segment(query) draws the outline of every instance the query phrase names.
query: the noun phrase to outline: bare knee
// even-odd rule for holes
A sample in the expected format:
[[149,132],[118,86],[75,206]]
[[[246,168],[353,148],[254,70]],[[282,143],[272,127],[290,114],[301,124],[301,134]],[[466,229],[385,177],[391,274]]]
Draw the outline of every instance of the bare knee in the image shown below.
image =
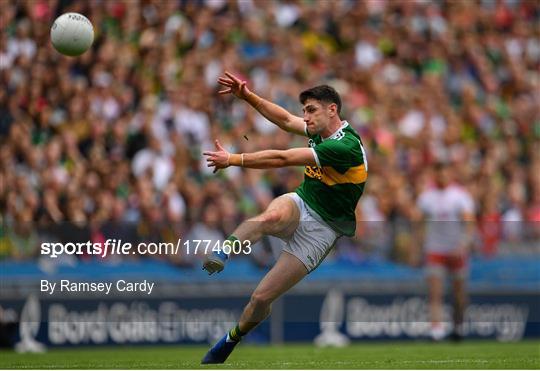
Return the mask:
[[267,233],[273,233],[282,229],[282,223],[283,225],[284,218],[281,212],[275,209],[265,211],[265,212],[260,215],[259,220],[262,224],[263,230]]
[[280,212],[279,211],[275,209],[270,209],[272,210],[268,210],[263,213],[262,213],[260,217],[262,222],[269,223],[278,223],[282,220],[282,216]]

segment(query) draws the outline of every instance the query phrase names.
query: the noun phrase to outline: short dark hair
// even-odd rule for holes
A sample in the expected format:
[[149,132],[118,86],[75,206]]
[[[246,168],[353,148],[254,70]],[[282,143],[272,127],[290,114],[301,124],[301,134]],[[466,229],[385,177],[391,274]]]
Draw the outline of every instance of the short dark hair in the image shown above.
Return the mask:
[[433,168],[436,172],[444,170],[448,168],[449,166],[449,165],[446,161],[438,159],[433,165]]
[[337,106],[337,111],[340,115],[342,105],[340,96],[334,88],[330,86],[326,85],[319,85],[301,92],[299,96],[299,100],[301,104],[305,104],[308,99],[312,99],[323,102],[328,103],[335,103]]

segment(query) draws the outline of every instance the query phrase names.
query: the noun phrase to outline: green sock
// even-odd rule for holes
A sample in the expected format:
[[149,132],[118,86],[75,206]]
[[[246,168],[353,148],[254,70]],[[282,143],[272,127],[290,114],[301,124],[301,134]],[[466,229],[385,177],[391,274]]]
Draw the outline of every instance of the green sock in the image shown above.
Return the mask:
[[240,341],[243,336],[247,334],[245,333],[243,333],[240,329],[238,323],[234,328],[229,331],[229,338],[237,342]]
[[226,240],[231,241],[229,242],[234,243],[235,241],[239,241],[239,239],[235,236],[231,234]]
[[[235,241],[239,241],[239,239],[235,236],[231,234],[226,240],[227,241],[229,241],[229,243],[226,250],[227,251],[226,255],[229,256],[231,255],[231,251],[232,252],[234,247]],[[224,253],[226,252],[224,251],[223,251]]]

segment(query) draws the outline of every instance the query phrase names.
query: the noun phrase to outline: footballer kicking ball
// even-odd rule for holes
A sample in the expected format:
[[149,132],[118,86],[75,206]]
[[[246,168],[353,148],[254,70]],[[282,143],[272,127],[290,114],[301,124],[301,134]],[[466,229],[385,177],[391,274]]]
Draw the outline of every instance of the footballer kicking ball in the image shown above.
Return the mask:
[[62,54],[69,56],[79,56],[89,49],[93,42],[94,38],[94,32],[92,24],[85,16],[77,13],[65,13],[58,17],[54,22],[51,28],[51,41],[55,49]]

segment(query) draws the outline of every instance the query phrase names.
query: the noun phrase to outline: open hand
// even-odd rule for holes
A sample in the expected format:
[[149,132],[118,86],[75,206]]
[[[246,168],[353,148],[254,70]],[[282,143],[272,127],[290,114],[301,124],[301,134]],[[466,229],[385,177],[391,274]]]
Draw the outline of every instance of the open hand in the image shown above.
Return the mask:
[[213,173],[216,173],[220,169],[226,168],[230,166],[229,161],[230,157],[230,153],[225,150],[221,145],[218,140],[215,140],[216,151],[213,152],[209,151],[203,152],[203,155],[208,156],[206,160],[208,167],[214,167]]
[[241,99],[246,99],[251,92],[247,87],[247,82],[239,79],[238,77],[226,71],[225,74],[227,76],[220,76],[217,82],[226,88],[217,92],[222,95],[229,94],[233,94],[237,97]]

